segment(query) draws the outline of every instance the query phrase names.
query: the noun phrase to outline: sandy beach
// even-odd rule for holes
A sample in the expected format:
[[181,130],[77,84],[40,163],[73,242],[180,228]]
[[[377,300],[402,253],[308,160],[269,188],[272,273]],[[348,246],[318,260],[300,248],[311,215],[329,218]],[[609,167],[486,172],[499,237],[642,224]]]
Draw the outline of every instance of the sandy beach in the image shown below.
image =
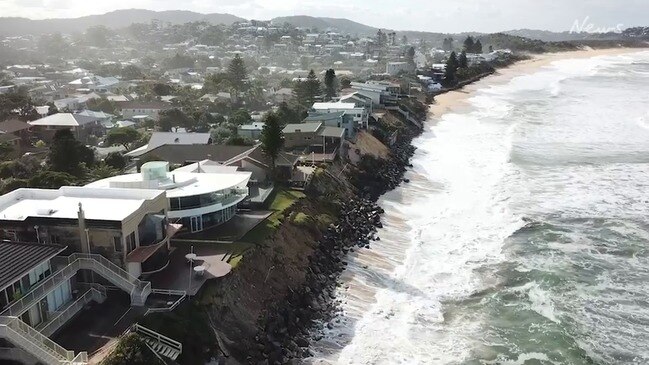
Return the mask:
[[434,123],[444,114],[450,111],[456,111],[466,106],[466,100],[470,97],[472,92],[483,87],[496,84],[504,83],[518,76],[535,72],[545,66],[547,66],[556,61],[567,59],[572,59],[589,58],[598,56],[617,55],[644,51],[648,50],[645,48],[612,48],[608,49],[594,49],[535,55],[531,59],[518,62],[507,68],[500,69],[494,74],[486,77],[461,89],[442,94],[435,97],[435,102],[429,109],[432,117],[430,120]]

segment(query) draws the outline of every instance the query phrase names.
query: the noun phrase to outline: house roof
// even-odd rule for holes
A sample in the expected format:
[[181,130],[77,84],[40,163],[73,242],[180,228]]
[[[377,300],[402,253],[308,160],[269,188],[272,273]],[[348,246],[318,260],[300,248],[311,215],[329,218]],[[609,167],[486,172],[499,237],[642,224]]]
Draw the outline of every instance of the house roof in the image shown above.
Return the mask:
[[21,138],[13,134],[7,133],[0,133],[0,143],[4,143],[11,142],[21,139]]
[[51,189],[36,189],[24,188],[15,190],[7,194],[0,196],[0,221],[24,222],[31,218],[50,219],[77,220],[80,203],[87,220],[110,221],[122,221],[141,208],[145,201],[157,199],[160,195],[164,196],[164,191],[155,190],[125,189],[100,189],[84,187],[74,187],[66,186],[57,190]]
[[319,130],[317,134],[318,136],[327,137],[343,138],[345,131],[345,129],[336,127],[325,126]]
[[141,147],[126,154],[127,156],[138,157],[147,153],[159,147],[166,145],[205,145],[211,143],[211,137],[210,133],[190,133],[182,132],[184,133],[166,132],[154,132],[151,136],[147,145]]
[[27,123],[33,126],[46,126],[69,127],[76,127],[85,125],[91,123],[95,122],[99,119],[91,117],[77,114],[67,113],[58,113],[33,121]]
[[197,162],[207,159],[218,162],[226,161],[234,157],[251,149],[253,147],[247,146],[213,145],[202,144],[184,145],[166,144],[148,151],[140,157],[143,158],[148,155],[167,162],[178,164],[184,164],[188,162]]
[[340,112],[326,113],[313,113],[306,118],[305,117],[304,122],[313,122],[322,121],[333,120],[342,118],[345,114],[345,110]]
[[125,109],[158,109],[162,110],[170,108],[172,106],[168,103],[160,101],[152,101],[148,102],[142,101],[117,101],[116,103],[118,108],[122,110]]
[[31,126],[28,123],[21,121],[17,119],[11,119],[1,122],[0,123],[0,131],[6,133],[14,133],[23,130],[27,129]]
[[50,245],[31,243],[0,242],[0,290],[5,288],[13,282],[19,279],[40,264],[65,250],[65,247],[56,245]]
[[336,102],[318,102],[313,104],[312,109],[317,110],[341,109],[345,110],[346,109],[353,109],[357,108],[355,104],[354,103]]
[[298,124],[288,124],[283,128],[283,133],[287,134],[294,133],[316,133],[322,124],[323,123],[300,123]]
[[[263,168],[270,168],[271,164],[271,160],[263,151],[260,144],[259,144],[249,150],[223,162],[224,165],[233,165],[244,159]],[[276,166],[283,166],[292,167],[296,165],[299,160],[300,156],[281,151],[276,158]]]

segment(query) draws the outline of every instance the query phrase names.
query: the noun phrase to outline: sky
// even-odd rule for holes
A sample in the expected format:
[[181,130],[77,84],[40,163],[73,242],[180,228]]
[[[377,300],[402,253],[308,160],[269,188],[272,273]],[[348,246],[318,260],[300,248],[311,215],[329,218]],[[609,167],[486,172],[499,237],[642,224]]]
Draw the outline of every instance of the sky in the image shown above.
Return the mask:
[[457,32],[468,31],[491,32],[524,28],[562,31],[574,29],[607,30],[649,24],[649,0],[430,0],[183,0],[14,0],[0,0],[0,16],[16,16],[34,19],[53,18],[67,18],[95,14],[100,14],[118,9],[135,8],[155,10],[189,10],[204,13],[228,13],[249,19],[267,20],[277,16],[304,15],[345,18],[375,27],[399,30],[414,30],[438,32]]

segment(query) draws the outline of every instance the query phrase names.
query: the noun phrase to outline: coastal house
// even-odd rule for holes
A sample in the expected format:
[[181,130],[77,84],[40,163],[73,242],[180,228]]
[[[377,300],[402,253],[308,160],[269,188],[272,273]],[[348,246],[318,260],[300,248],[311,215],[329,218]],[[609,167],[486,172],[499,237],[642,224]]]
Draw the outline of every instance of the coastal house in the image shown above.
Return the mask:
[[102,188],[106,190],[117,190],[126,188],[139,190],[144,194],[165,191],[170,209],[167,215],[170,220],[183,223],[183,229],[192,232],[198,232],[225,223],[235,216],[238,204],[248,197],[248,190],[247,185],[251,176],[251,172],[227,171],[210,173],[201,171],[195,172],[175,171],[169,171],[169,162],[155,161],[144,164],[141,168],[141,173],[121,175],[97,181],[87,185],[88,188]]
[[354,114],[349,113],[345,111],[326,113],[318,113],[313,111],[309,113],[308,117],[303,120],[303,123],[320,123],[326,126],[340,128],[344,129],[344,137],[351,140],[355,138],[358,128],[356,123]]
[[200,144],[187,145],[175,144],[164,144],[137,157],[141,160],[151,160],[166,161],[172,164],[181,166],[193,163],[207,159],[221,163],[252,148],[252,146],[240,146],[222,145]]
[[400,86],[397,84],[393,84],[389,82],[369,81],[364,83],[354,82],[351,83],[352,88],[357,94],[363,95],[372,99],[373,105],[378,106],[394,105],[398,101],[398,97],[400,93]]
[[28,122],[31,127],[33,132],[41,139],[47,142],[51,141],[56,131],[63,129],[71,130],[72,132],[79,141],[86,142],[91,135],[99,135],[103,134],[103,126],[100,122],[100,118],[70,113],[56,113],[37,120]]
[[388,62],[386,65],[386,74],[394,76],[400,74],[398,73],[407,72],[411,70],[411,66],[406,62]]
[[308,113],[316,113],[321,114],[330,113],[345,112],[347,115],[351,115],[357,128],[362,129],[367,129],[369,114],[366,108],[357,106],[353,103],[339,102],[315,102]]
[[22,242],[36,242],[40,244],[65,244],[71,252],[99,254],[136,277],[158,270],[166,264],[169,247],[168,237],[174,232],[167,222],[168,203],[164,191],[159,190],[117,189],[101,189],[86,187],[63,187],[59,189],[18,189],[0,197],[0,235],[4,239]]
[[259,139],[265,124],[264,122],[253,122],[253,123],[241,125],[237,128],[237,135],[241,137],[250,139],[254,141]]
[[158,121],[161,112],[171,108],[171,104],[161,101],[120,101],[116,102],[117,108],[121,113],[124,119],[129,119],[147,117],[156,121]]
[[304,159],[310,159],[314,161],[333,161],[337,155],[341,152],[343,146],[345,131],[346,130],[342,128],[326,126],[320,122],[312,123],[288,124],[284,127],[283,132],[285,139],[285,148],[301,154]]
[[210,133],[160,132],[154,132],[149,139],[148,143],[126,154],[126,156],[134,158],[141,158],[142,156],[147,154],[159,147],[166,145],[207,145],[212,143],[212,141]]

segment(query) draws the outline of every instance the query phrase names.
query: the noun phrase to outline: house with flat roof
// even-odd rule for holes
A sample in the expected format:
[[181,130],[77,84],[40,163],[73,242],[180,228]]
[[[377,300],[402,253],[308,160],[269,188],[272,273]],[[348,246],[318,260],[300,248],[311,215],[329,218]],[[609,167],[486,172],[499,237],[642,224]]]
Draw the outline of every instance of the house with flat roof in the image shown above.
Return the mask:
[[333,161],[337,155],[341,152],[343,146],[345,131],[343,128],[333,127],[327,126],[319,122],[313,123],[287,124],[283,130],[285,141],[285,148],[299,152],[304,160],[310,159],[314,161]]
[[169,171],[169,162],[155,161],[142,165],[141,173],[121,175],[97,181],[87,185],[88,188],[95,188],[124,189],[154,192],[165,191],[170,208],[167,214],[170,220],[183,223],[183,229],[192,232],[198,232],[219,225],[228,221],[236,215],[237,205],[249,196],[247,186],[251,176],[250,172],[231,171],[210,173],[202,172]]
[[311,108],[310,113],[328,113],[345,112],[347,114],[352,116],[357,128],[362,129],[367,129],[368,125],[369,112],[366,108],[357,106],[353,103],[339,102],[315,102]]
[[347,139],[355,139],[358,128],[356,124],[354,115],[342,110],[341,112],[322,113],[314,112],[310,112],[308,116],[303,121],[303,123],[321,123],[326,126],[332,127],[343,128],[345,132],[343,136]]
[[100,118],[72,113],[58,113],[28,122],[35,134],[41,139],[47,142],[52,140],[56,131],[63,129],[71,130],[74,135],[79,141],[86,142],[89,136],[94,135],[101,135],[103,132],[103,126]]
[[364,83],[352,82],[351,86],[354,91],[360,94],[368,97],[372,99],[374,105],[378,105],[383,106],[395,104],[397,102],[400,91],[400,86],[397,84],[393,84],[389,82],[373,81],[369,81]]
[[65,244],[71,252],[99,254],[136,277],[158,270],[166,264],[169,251],[169,237],[175,232],[174,227],[169,225],[167,220],[168,202],[164,190],[116,189],[103,189],[88,187],[63,187],[57,190],[49,189],[18,189],[0,197],[0,236],[13,241],[34,242],[45,244]]

